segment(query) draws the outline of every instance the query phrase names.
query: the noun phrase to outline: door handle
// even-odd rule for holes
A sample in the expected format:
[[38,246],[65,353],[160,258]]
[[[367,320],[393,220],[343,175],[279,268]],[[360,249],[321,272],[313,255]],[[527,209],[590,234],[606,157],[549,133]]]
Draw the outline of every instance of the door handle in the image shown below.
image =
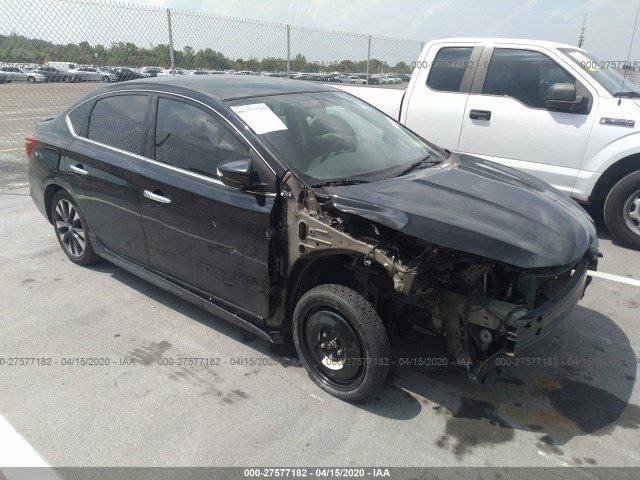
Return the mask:
[[171,200],[170,199],[163,196],[155,193],[148,190],[144,190],[143,195],[147,198],[151,200],[156,203],[165,204],[170,204]]
[[78,166],[72,165],[69,166],[69,167],[71,171],[79,175],[83,175],[83,176],[88,174],[88,171],[87,171],[83,169],[81,164],[76,165]]
[[490,120],[491,116],[491,111],[483,110],[478,110],[472,109],[469,114],[469,118],[471,119],[478,120],[486,120],[486,121]]

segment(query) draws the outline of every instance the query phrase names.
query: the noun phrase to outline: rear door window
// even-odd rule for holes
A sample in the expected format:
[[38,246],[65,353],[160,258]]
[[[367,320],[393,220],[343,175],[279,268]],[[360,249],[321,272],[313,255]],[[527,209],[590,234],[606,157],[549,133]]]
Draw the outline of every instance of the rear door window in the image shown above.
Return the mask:
[[135,154],[142,155],[145,135],[145,121],[149,97],[145,95],[117,95],[100,99],[96,102],[89,118],[87,137],[92,140]]
[[460,92],[460,88],[467,69],[476,67],[469,61],[473,51],[473,47],[447,47],[441,49],[436,56],[431,67],[427,81],[427,85],[433,90],[447,92]]

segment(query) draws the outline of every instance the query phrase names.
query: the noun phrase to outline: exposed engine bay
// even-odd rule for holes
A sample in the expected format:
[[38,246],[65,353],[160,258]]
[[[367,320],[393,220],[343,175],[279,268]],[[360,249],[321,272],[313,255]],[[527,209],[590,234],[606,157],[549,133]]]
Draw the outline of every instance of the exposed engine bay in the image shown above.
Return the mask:
[[531,343],[529,337],[539,336],[546,321],[539,312],[547,305],[549,311],[561,296],[569,310],[582,295],[590,278],[586,276],[587,259],[578,265],[541,269],[524,269],[420,239],[357,215],[341,212],[334,207],[330,196],[305,188],[293,177],[285,177],[287,199],[285,208],[290,267],[297,260],[305,257],[341,253],[351,254],[344,267],[353,273],[356,290],[372,303],[389,332],[409,326],[423,333],[442,336],[445,340],[448,354],[471,378],[483,380],[490,360],[501,355],[513,356],[517,353],[519,337],[528,339],[522,344]]

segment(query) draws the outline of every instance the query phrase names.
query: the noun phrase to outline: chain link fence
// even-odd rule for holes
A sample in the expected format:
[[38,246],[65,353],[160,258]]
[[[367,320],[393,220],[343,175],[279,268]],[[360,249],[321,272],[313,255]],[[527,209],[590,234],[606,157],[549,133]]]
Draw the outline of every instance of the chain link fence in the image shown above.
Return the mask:
[[[407,82],[411,64],[418,56],[422,46],[421,42],[326,30],[185,11],[96,0],[0,0],[0,162],[17,158],[24,136],[30,134],[40,118],[57,113],[70,103],[106,82],[123,81],[147,76],[174,75],[242,74],[287,77],[310,81],[381,84]],[[7,173],[0,163],[0,175]]]

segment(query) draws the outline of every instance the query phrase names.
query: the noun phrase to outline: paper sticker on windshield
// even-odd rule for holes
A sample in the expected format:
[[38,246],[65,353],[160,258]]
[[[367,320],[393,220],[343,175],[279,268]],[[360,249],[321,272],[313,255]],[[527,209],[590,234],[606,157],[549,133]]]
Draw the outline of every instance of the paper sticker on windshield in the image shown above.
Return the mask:
[[287,130],[286,126],[270,108],[265,103],[260,103],[258,104],[254,104],[239,106],[232,106],[231,109],[236,113],[258,134],[262,134],[282,130]]

